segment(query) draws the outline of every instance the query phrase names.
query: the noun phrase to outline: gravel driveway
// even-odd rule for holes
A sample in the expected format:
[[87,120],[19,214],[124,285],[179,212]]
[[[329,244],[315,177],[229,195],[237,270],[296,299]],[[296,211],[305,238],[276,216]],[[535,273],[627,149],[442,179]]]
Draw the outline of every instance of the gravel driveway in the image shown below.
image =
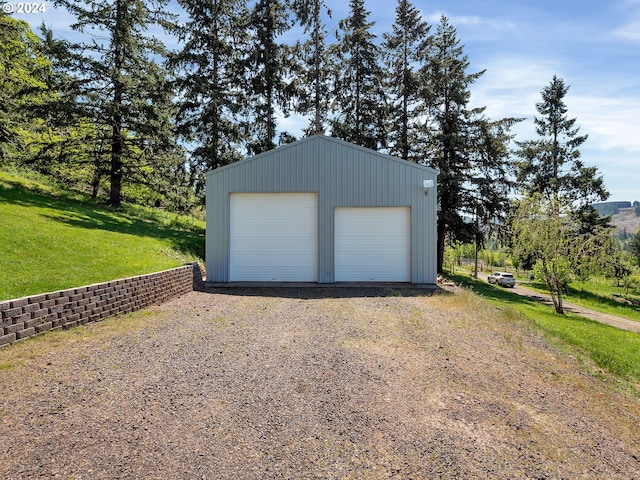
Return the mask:
[[[53,334],[59,341],[28,340],[0,351],[0,478],[7,479],[311,479],[466,479],[640,479],[640,400],[593,367],[549,346],[512,315],[501,313],[469,294],[427,296],[421,291],[323,288],[270,290],[257,288],[195,292],[153,308],[116,321]],[[19,356],[21,366],[1,368]]]

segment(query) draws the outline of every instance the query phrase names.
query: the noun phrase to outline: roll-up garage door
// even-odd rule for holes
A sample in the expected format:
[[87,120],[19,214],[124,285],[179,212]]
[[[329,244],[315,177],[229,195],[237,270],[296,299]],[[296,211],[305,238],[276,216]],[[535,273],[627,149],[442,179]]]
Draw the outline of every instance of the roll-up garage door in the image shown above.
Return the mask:
[[230,281],[295,281],[316,282],[318,278],[317,269],[318,255],[317,194],[313,193],[232,193],[230,197]]
[[340,207],[335,209],[335,281],[372,281],[407,282],[411,281],[410,250],[410,207]]

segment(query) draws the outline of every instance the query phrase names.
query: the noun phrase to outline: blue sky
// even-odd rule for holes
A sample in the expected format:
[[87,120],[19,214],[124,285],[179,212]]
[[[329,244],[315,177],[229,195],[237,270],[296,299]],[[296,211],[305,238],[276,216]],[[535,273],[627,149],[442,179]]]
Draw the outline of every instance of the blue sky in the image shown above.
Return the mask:
[[[526,0],[413,0],[426,20],[435,27],[443,13],[456,29],[470,60],[470,73],[485,69],[486,73],[471,88],[471,106],[485,106],[487,116],[493,119],[510,116],[527,118],[515,130],[518,140],[536,139],[533,120],[541,90],[549,84],[554,74],[563,79],[570,88],[565,100],[569,117],[577,119],[577,124],[590,138],[581,148],[584,164],[596,166],[602,174],[613,201],[640,200],[640,0]],[[14,15],[30,22],[34,28],[44,21],[58,35],[69,38],[73,35],[67,27],[72,21],[65,11],[56,10],[47,2],[47,13]],[[390,30],[395,14],[396,1],[369,1],[365,4],[375,22],[374,32],[379,35]],[[325,0],[334,13],[327,26],[331,29],[336,27],[339,20],[348,15],[348,0]],[[293,132],[307,124],[293,116],[281,121],[283,127]]]

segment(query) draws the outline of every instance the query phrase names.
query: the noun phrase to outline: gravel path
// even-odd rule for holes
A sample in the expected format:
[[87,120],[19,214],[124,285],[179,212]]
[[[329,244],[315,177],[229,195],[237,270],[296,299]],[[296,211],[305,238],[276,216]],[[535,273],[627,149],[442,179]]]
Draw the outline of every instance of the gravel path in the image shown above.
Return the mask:
[[[122,319],[123,328],[99,324],[57,334],[62,341],[28,340],[0,351],[0,478],[7,479],[299,479],[476,479],[640,479],[640,400],[598,370],[548,346],[516,319],[508,319],[470,294],[424,296],[424,292],[384,290],[315,288],[311,289],[241,289],[191,294]],[[1,368],[10,358],[20,356],[21,367]]]

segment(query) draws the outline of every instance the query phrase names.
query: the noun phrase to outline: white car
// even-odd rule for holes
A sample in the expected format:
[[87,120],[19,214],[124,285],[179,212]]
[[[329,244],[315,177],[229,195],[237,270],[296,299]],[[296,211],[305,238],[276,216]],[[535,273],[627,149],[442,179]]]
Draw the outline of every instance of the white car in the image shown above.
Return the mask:
[[504,272],[494,272],[488,276],[489,283],[512,288],[515,286],[515,280],[514,276],[510,273]]

